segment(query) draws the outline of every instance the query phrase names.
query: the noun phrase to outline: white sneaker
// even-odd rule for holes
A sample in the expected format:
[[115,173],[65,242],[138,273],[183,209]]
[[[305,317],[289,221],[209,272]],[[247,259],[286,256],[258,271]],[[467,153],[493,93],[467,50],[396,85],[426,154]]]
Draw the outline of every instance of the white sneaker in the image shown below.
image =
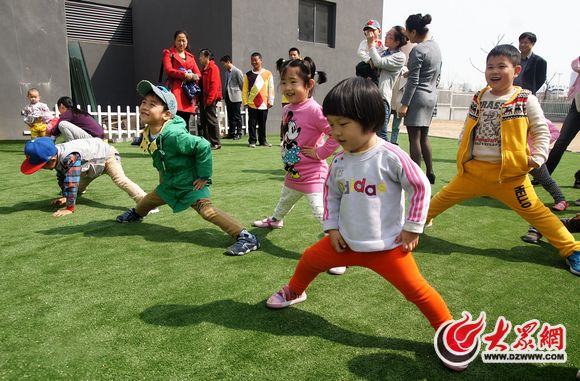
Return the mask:
[[159,211],[159,208],[155,208],[151,210],[147,213],[149,214],[147,215],[159,213],[160,209]]
[[345,266],[341,267],[335,267],[331,268],[327,271],[329,274],[338,275],[343,275],[346,271],[347,267]]

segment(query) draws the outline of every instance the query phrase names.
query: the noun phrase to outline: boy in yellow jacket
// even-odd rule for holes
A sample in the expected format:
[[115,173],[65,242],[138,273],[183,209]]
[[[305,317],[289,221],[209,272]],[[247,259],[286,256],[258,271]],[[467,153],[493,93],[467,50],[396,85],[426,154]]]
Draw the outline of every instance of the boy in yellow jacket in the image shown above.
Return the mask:
[[[437,193],[431,201],[427,219],[428,223],[434,218],[452,206],[465,200],[480,196],[492,197],[508,206],[541,232],[552,245],[558,249],[561,256],[565,257],[572,273],[580,276],[580,245],[556,216],[539,200],[527,175],[529,171],[542,165],[547,158],[549,142],[549,131],[537,98],[529,91],[513,85],[514,79],[521,71],[519,50],[510,45],[498,45],[488,53],[485,75],[488,86],[478,92],[474,97],[461,135],[457,158],[458,173],[451,182]],[[528,135],[532,137],[533,155],[531,155],[527,142]]]

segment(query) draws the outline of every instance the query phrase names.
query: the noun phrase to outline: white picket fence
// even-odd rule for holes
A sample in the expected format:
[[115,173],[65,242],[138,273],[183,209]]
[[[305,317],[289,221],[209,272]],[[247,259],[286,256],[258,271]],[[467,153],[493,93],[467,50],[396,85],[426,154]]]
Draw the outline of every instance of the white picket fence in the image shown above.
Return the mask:
[[141,129],[140,122],[139,109],[136,105],[133,113],[130,106],[126,106],[125,110],[122,110],[121,106],[117,106],[115,111],[109,104],[104,111],[99,104],[96,111],[92,111],[89,104],[86,111],[96,119],[98,123],[102,125],[104,129],[106,138],[110,141],[121,141],[133,139],[134,137],[139,135]]
[[[92,110],[91,106],[88,104],[86,112],[93,116],[98,123],[103,126],[105,134],[105,138],[113,142],[132,140],[134,137],[139,135],[141,130],[145,126],[141,126],[138,105],[133,108],[127,105],[124,109],[120,106],[113,107],[109,105],[105,107],[98,105],[96,110]],[[218,119],[221,136],[226,135],[228,131],[228,122],[227,111],[225,101],[219,101],[217,109]],[[189,122],[189,131],[198,134],[199,114],[193,114]],[[248,116],[246,112],[242,110],[242,129],[244,134],[247,134]],[[54,111],[57,118],[60,114],[57,105],[54,105]],[[24,131],[23,135],[30,135],[30,131]],[[81,108],[79,104],[77,107]]]

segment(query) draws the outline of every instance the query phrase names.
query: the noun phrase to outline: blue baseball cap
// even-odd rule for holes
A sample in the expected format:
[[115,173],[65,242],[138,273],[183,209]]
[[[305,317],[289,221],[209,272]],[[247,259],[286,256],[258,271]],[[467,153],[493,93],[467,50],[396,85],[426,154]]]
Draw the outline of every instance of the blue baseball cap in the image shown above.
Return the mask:
[[52,139],[48,137],[41,137],[39,138],[35,138],[29,141],[25,144],[24,151],[26,158],[21,166],[21,172],[28,175],[37,171],[45,165],[52,157],[56,155],[58,151]]
[[175,97],[173,93],[163,86],[156,86],[147,80],[143,80],[138,83],[137,87],[137,91],[141,96],[145,97],[148,93],[152,91],[167,105],[168,109],[173,117],[177,114],[177,102]]

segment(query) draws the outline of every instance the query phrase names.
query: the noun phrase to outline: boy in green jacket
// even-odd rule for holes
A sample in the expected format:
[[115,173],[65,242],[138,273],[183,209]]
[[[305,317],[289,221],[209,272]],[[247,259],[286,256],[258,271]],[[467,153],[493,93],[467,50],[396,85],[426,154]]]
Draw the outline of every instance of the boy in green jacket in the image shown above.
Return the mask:
[[154,167],[159,171],[160,183],[155,190],[145,196],[136,206],[116,218],[119,223],[140,222],[150,210],[167,203],[176,213],[192,207],[206,220],[216,225],[237,241],[226,249],[226,253],[232,255],[243,255],[260,247],[257,237],[249,232],[238,222],[227,214],[214,207],[210,199],[209,185],[211,184],[212,166],[212,157],[210,144],[207,140],[190,134],[183,119],[176,115],[177,103],[174,95],[162,86],[155,86],[148,81],[142,80],[137,87],[137,91],[143,98],[140,107],[140,118],[147,126],[143,134],[141,148],[152,156]]

